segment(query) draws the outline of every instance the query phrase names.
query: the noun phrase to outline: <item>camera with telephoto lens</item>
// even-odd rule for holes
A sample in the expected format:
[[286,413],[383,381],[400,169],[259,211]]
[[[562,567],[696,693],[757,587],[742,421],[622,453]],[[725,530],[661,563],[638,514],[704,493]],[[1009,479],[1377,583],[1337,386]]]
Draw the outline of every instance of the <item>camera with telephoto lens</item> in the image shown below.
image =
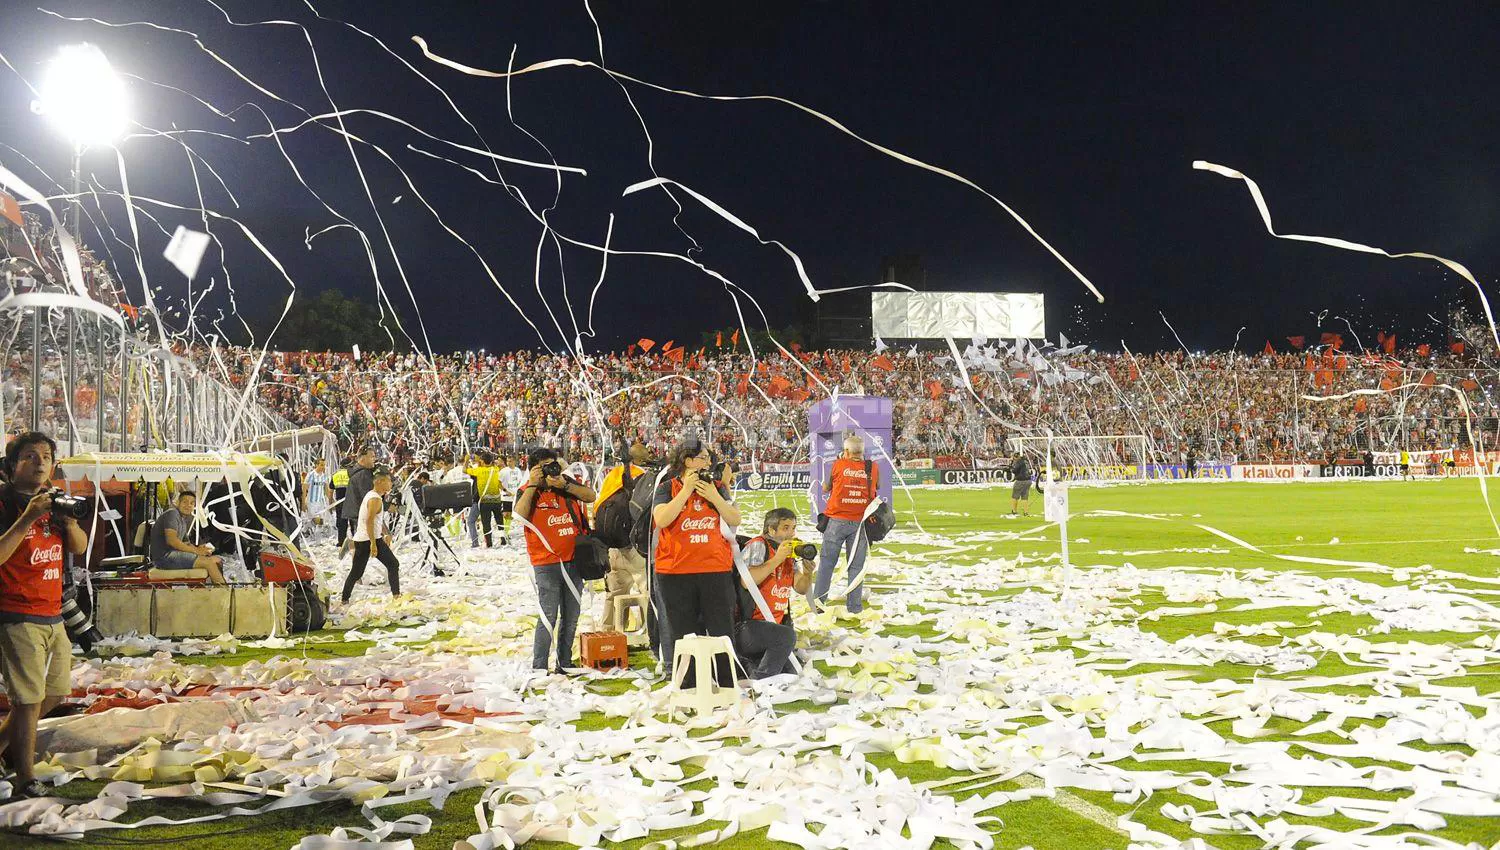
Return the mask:
[[559,461],[552,460],[545,463],[541,466],[541,471],[544,477],[557,477],[563,475],[563,468]]
[[82,520],[87,512],[87,503],[85,499],[69,496],[59,489],[53,489],[50,493],[51,498],[50,509],[56,515],[72,517],[76,520]]
[[794,545],[794,553],[797,558],[805,560],[812,560],[817,556],[818,550],[815,544],[805,542],[799,539],[794,538],[789,541]]
[[723,480],[728,462],[722,460],[715,463],[710,467],[708,479],[714,482],[719,482]]

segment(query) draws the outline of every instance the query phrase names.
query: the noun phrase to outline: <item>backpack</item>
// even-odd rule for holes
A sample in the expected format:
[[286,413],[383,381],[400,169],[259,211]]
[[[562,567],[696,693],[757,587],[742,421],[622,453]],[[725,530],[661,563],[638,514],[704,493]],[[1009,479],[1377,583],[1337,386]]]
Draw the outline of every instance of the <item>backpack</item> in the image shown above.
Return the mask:
[[880,542],[886,537],[895,524],[894,510],[888,501],[882,501],[878,508],[864,521],[864,532],[870,542]]
[[642,557],[649,557],[650,539],[652,528],[652,513],[650,509],[653,505],[656,486],[656,472],[648,470],[647,474],[637,477],[628,508],[633,518],[630,535],[630,543]]
[[577,528],[577,534],[572,562],[584,582],[606,578],[609,568],[608,545],[590,530],[586,516],[577,500],[564,496]]
[[603,501],[595,512],[594,521],[594,536],[613,549],[622,549],[631,545],[635,520],[632,509],[633,489],[635,482],[627,464],[624,471],[620,488]]

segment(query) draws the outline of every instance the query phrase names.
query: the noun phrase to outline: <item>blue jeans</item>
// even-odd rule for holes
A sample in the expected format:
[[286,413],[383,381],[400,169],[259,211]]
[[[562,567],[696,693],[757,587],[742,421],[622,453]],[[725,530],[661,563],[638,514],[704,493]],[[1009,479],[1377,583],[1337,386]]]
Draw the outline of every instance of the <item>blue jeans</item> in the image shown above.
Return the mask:
[[794,671],[789,659],[795,647],[796,635],[793,626],[752,619],[739,623],[735,628],[734,645],[751,677],[759,679]]
[[[533,568],[539,597],[540,617],[535,631],[533,647],[533,669],[546,670],[549,654],[555,647],[557,663],[553,669],[573,667],[573,644],[580,611],[580,602],[574,591],[582,592],[583,583],[575,566],[568,561]],[[572,585],[571,591],[564,579],[564,573]]]
[[471,506],[466,510],[464,522],[470,541],[472,547],[478,547],[479,541],[477,519],[478,521],[479,506],[476,504]]
[[[868,547],[868,539],[861,531],[862,523],[858,521],[830,518],[823,534],[818,570],[814,586],[813,601],[816,607],[826,602],[834,571],[841,553],[848,549],[850,554],[848,571],[849,581],[853,583],[862,572]],[[851,613],[859,613],[862,609],[862,584],[850,590],[847,597],[847,610]]]

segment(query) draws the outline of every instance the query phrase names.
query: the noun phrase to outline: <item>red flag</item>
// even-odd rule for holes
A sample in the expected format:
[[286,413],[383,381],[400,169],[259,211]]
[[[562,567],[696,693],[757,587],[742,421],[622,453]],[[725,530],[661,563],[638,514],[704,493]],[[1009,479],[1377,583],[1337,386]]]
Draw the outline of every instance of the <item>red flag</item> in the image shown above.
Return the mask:
[[772,377],[767,388],[767,395],[774,397],[779,397],[784,395],[791,387],[791,382],[782,376],[778,375]]
[[637,344],[631,344],[627,350],[627,357],[632,357],[637,347]]
[[654,340],[646,338],[641,338],[637,344],[640,348],[642,352],[649,352],[655,344]]
[[792,342],[789,347],[795,354],[801,354],[802,349],[799,343],[795,342]]
[[1340,354],[1335,361],[1335,368],[1338,370],[1348,370],[1348,360],[1346,355]]
[[670,340],[665,343],[661,349],[663,353],[669,352],[673,347],[675,340]]
[[731,335],[731,346],[737,347],[738,342],[740,333],[738,329],[735,329]]
[[1305,370],[1309,372],[1314,372],[1316,362],[1312,352],[1307,352],[1305,356],[1304,363]]
[[872,368],[879,369],[885,371],[894,371],[894,364],[888,356],[882,353],[872,360],[870,364]]
[[1416,352],[1419,357],[1429,357],[1431,353],[1430,345],[1426,344],[1421,344],[1416,347]]
[[1291,336],[1287,337],[1289,344],[1294,348],[1300,350],[1305,346],[1305,337],[1300,335],[1296,336]]
[[1366,412],[1367,408],[1368,408],[1367,401],[1363,396],[1356,399],[1354,410],[1357,413],[1361,413]]
[[1267,340],[1263,349],[1263,353],[1267,355],[1271,355],[1275,353],[1275,351],[1271,343]]
[[716,331],[716,347],[723,347],[723,336],[722,331]]
[[1320,341],[1321,345],[1329,346],[1335,350],[1341,349],[1343,343],[1342,336],[1336,333],[1325,332],[1321,334]]
[[1421,385],[1430,387],[1435,385],[1436,381],[1436,377],[1435,374],[1429,371],[1424,373],[1420,381]]
[[1383,335],[1383,339],[1381,339],[1381,345],[1386,354],[1393,354],[1396,347],[1397,337],[1395,333],[1387,335]]
[[1129,363],[1128,376],[1128,380],[1135,381],[1139,379],[1140,375],[1138,367],[1133,357]]
[[1465,343],[1461,342],[1454,342],[1450,344],[1450,351],[1456,355],[1462,355],[1465,350]]
[[1388,392],[1392,390],[1397,386],[1397,381],[1391,377],[1388,372],[1387,376],[1382,378],[1380,382],[1380,390]]
[[664,349],[667,358],[681,364],[683,360],[685,349],[679,347],[671,350]]
[[1472,391],[1476,390],[1480,387],[1477,382],[1471,379],[1464,379],[1461,383],[1462,388],[1467,391]]
[[930,398],[936,400],[941,398],[943,394],[943,385],[941,381],[937,380],[931,380],[926,383],[926,387],[928,391]]

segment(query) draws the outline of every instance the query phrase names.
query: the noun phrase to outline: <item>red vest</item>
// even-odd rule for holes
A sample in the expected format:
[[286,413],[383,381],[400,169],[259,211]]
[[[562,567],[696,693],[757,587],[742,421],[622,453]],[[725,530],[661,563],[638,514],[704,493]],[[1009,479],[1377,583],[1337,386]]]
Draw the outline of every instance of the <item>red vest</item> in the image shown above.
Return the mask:
[[533,566],[539,567],[571,560],[575,549],[578,530],[576,522],[565,497],[552,490],[538,492],[533,503],[533,509],[524,532],[529,557]]
[[[721,531],[719,514],[707,500],[695,494],[689,498],[677,518],[669,525],[659,529],[655,558],[657,572],[667,574],[684,574],[728,572],[733,568],[733,553],[730,544]],[[681,480],[674,478],[671,482],[672,498],[677,498],[683,485]]]
[[56,617],[60,615],[63,585],[63,538],[51,527],[51,517],[49,513],[35,522],[27,531],[24,539],[9,559],[0,565],[0,611],[43,617]]
[[834,462],[830,475],[832,484],[825,511],[827,517],[860,522],[869,503],[874,500],[878,491],[878,466],[870,461],[870,473],[867,478],[865,468],[866,460],[840,458]]
[[[791,598],[794,591],[795,567],[795,557],[784,559],[759,585],[759,592],[764,598],[774,618],[774,622],[780,623],[784,621],[789,611]],[[775,554],[775,548],[769,540],[763,536],[756,538],[766,543],[768,556]],[[764,620],[759,605],[752,607],[751,619]]]

